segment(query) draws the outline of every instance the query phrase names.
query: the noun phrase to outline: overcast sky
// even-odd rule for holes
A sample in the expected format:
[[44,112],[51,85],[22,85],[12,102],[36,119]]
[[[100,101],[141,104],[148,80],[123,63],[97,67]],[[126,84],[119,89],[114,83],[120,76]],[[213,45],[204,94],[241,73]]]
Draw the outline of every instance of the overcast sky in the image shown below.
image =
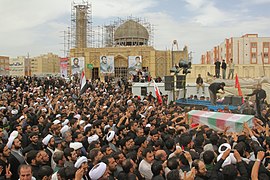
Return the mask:
[[[224,41],[225,38],[233,37],[237,37],[247,33],[257,33],[262,37],[269,37],[270,33],[269,29],[270,25],[270,0],[188,0],[92,0],[92,12],[94,25],[99,25],[108,24],[119,17],[124,18],[131,16],[146,18],[149,22],[155,26],[154,37],[154,48],[162,50],[167,49],[171,49],[173,40],[177,40],[181,50],[186,44],[193,53],[193,63],[199,63],[201,54]],[[67,30],[70,25],[71,0],[0,0],[0,11],[1,15],[0,22],[0,55],[4,55],[13,57],[30,54],[31,57],[50,52],[63,56],[63,52],[61,52],[63,39],[61,31]]]

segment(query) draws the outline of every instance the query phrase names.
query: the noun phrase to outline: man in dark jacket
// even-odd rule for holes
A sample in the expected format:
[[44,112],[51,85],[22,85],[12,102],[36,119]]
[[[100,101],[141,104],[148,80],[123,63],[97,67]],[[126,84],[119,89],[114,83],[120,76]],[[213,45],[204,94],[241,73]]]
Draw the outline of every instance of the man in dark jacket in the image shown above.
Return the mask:
[[196,80],[197,94],[199,93],[199,89],[201,86],[203,93],[204,95],[204,89],[205,87],[203,83],[203,78],[202,80],[201,74],[198,74],[198,76]]
[[266,97],[266,93],[264,89],[263,91],[261,84],[258,84],[257,86],[257,90],[256,88],[251,94],[246,94],[246,96],[251,96],[255,95],[256,97],[255,101],[256,103],[256,108],[257,116],[260,117],[261,117],[261,106],[262,106],[264,102]]
[[42,150],[42,146],[38,141],[38,133],[32,132],[32,134],[31,132],[29,136],[31,143],[29,145],[22,150],[22,154],[24,155],[30,151],[33,150],[38,150],[36,151],[41,150]]
[[226,79],[226,73],[227,65],[224,59],[222,62],[221,69],[222,67],[222,78],[225,79]]
[[223,82],[221,83],[213,83],[209,86],[209,90],[210,100],[212,105],[216,105],[217,93],[221,93],[223,94],[225,93],[224,90],[225,83]]
[[221,62],[218,60],[214,63],[215,67],[215,77],[218,78],[220,77],[220,70]]

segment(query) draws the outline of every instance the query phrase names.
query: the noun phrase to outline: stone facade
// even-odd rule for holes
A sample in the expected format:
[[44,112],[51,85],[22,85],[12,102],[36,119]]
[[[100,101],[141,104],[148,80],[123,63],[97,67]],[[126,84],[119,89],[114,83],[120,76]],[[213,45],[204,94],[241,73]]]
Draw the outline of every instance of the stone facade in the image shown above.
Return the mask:
[[[263,65],[261,64],[253,65],[248,64],[244,65],[235,65],[234,76],[237,72],[238,77],[241,78],[251,78],[266,77],[270,77],[270,65],[268,64]],[[196,78],[197,78],[198,74],[201,74],[202,78],[206,80],[208,78],[207,73],[214,74],[215,72],[215,67],[214,65],[204,64],[194,64],[196,65],[192,65],[191,73],[187,75],[187,80],[190,82],[195,82]],[[226,74],[228,77],[228,68]]]
[[[147,68],[153,78],[154,77],[169,75],[173,64],[177,63],[181,59],[188,59],[188,51],[186,46],[182,51],[175,51],[163,50],[156,50],[152,47],[148,46],[122,46],[120,47],[93,48],[77,49],[71,49],[70,53],[70,57],[85,57],[85,70],[86,78],[91,79],[96,79],[98,75],[98,77],[102,79],[104,78],[104,74],[101,74],[99,70],[100,66],[100,56],[114,56],[115,76],[117,76],[122,73],[116,71],[126,70],[128,66],[128,56],[142,56],[142,67]],[[93,64],[94,69],[87,69],[87,64]],[[128,78],[128,74],[123,73],[124,77]]]

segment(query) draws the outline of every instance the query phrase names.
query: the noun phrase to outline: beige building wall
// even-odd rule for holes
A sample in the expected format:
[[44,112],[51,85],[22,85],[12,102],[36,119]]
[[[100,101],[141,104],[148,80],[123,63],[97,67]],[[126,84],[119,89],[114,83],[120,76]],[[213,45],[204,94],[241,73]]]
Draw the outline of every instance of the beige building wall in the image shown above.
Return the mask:
[[5,56],[0,56],[0,75],[9,75],[9,57]]
[[[128,56],[142,56],[142,67],[148,68],[149,73],[153,77],[158,77],[158,76],[162,77],[170,74],[170,70],[173,64],[178,63],[180,59],[188,60],[188,51],[186,46],[182,51],[173,51],[173,53],[170,51],[155,50],[153,47],[147,46],[133,46],[131,47],[117,47],[95,48],[75,49],[71,49],[70,53],[70,57],[85,57],[85,70],[86,78],[92,78],[93,72],[94,71],[98,70],[98,76],[102,79],[104,79],[104,75],[99,73],[100,61],[100,56],[106,55],[107,56],[114,56],[114,61],[115,69],[120,68],[128,68]],[[87,64],[93,64],[94,70],[87,69]]]
[[[238,77],[241,78],[251,78],[266,77],[270,77],[270,64],[260,65],[259,64],[255,65],[242,64],[240,65],[236,65],[235,67],[234,76],[237,72]],[[200,64],[196,64],[192,65],[191,73],[187,75],[187,81],[195,83],[196,77],[197,79],[198,74],[202,74],[201,75],[204,80],[206,80],[211,77],[209,77],[207,76],[207,72],[208,72],[213,75],[215,72],[215,66],[213,65],[204,64],[198,65]],[[228,71],[227,69],[226,75],[228,75]]]
[[216,51],[216,47],[215,47],[209,52],[211,52],[209,57],[209,54],[207,57],[207,51],[202,57],[201,62],[204,64],[212,64],[212,62],[216,60],[214,57],[219,57],[220,60],[225,59],[227,63],[232,58],[236,64],[270,64],[270,49],[269,51],[270,43],[270,37],[259,37],[258,34],[247,34],[240,37],[232,37],[228,39],[225,39],[218,47],[219,51]]
[[40,76],[55,75],[59,75],[60,73],[60,61],[59,56],[51,53],[50,53],[36,57],[34,57],[31,61],[31,74],[33,75]]

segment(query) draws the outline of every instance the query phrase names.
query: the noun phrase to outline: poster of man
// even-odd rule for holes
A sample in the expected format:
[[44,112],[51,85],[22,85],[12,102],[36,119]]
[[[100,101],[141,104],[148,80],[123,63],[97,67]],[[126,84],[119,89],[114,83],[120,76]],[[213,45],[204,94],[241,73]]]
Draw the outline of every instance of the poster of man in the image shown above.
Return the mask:
[[71,66],[72,74],[78,74],[82,72],[84,68],[85,62],[84,57],[73,57],[75,58],[71,58]]
[[142,61],[141,56],[129,56],[128,61],[129,65],[128,63],[128,69],[130,73],[132,73],[137,72],[142,70]]
[[103,73],[114,73],[114,56],[100,56],[100,72]]

